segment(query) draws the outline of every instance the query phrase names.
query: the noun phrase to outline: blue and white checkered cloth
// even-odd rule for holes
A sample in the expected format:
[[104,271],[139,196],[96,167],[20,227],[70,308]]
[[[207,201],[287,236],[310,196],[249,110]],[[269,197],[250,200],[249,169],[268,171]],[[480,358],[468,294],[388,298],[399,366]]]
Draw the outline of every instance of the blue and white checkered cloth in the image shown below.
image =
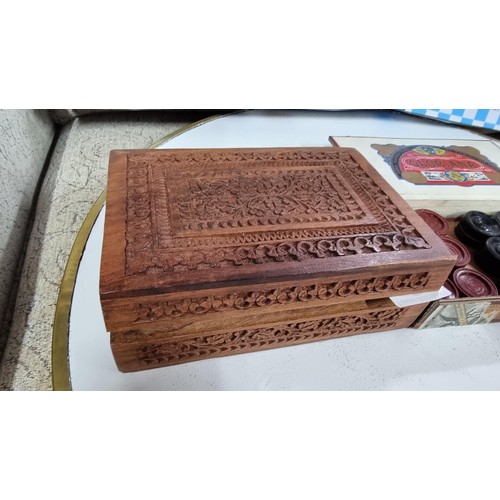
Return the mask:
[[405,109],[401,111],[443,121],[500,131],[500,109]]

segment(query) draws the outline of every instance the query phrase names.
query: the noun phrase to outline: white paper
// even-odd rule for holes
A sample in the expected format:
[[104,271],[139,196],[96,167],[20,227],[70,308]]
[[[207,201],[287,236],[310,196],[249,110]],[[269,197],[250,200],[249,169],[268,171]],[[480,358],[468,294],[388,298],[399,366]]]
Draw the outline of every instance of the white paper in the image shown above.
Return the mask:
[[440,290],[431,292],[425,292],[416,294],[412,294],[390,297],[391,301],[398,307],[406,307],[414,305],[437,300],[447,297],[451,295],[451,291],[444,287],[441,287]]

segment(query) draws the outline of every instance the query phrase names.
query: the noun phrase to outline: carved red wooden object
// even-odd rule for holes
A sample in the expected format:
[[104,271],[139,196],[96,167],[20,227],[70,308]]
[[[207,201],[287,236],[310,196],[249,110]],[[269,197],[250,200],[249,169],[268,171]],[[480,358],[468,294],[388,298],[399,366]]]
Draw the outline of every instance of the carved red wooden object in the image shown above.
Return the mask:
[[101,302],[115,360],[121,371],[132,371],[201,359],[356,334],[409,326],[426,304],[399,310],[387,297],[440,289],[456,260],[444,244],[354,148],[314,148],[174,150],[113,150],[110,158],[100,288]]

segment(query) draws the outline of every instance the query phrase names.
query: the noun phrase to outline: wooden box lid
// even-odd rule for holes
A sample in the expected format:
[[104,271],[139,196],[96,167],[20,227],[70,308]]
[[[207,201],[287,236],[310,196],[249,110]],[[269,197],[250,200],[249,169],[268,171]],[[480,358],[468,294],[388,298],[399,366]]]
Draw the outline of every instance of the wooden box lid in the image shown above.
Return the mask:
[[391,269],[404,273],[417,269],[445,268],[443,276],[453,267],[454,258],[446,247],[425,223],[355,149],[328,147],[324,148],[121,150],[111,152],[110,158],[100,285],[101,301],[158,294],[183,295],[202,290],[278,282],[298,282],[308,279],[342,274],[387,276]]

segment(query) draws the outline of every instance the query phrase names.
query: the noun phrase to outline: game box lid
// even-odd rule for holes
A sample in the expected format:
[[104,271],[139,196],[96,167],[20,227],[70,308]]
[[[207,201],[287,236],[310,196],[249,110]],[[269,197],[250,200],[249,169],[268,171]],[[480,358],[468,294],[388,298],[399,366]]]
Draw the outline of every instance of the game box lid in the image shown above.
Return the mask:
[[[453,266],[455,258],[441,240],[355,149],[347,148],[305,148],[125,150],[112,151],[110,157],[100,281],[100,301],[109,305],[115,300],[125,304],[128,298],[164,296],[170,299],[212,295],[223,289],[226,298],[239,289],[248,294],[255,290],[306,284],[319,295],[318,286],[323,282],[352,283],[344,294],[336,287],[337,300],[348,300],[351,292],[393,295],[439,289]],[[105,320],[109,326],[120,313],[119,308],[105,308]]]

